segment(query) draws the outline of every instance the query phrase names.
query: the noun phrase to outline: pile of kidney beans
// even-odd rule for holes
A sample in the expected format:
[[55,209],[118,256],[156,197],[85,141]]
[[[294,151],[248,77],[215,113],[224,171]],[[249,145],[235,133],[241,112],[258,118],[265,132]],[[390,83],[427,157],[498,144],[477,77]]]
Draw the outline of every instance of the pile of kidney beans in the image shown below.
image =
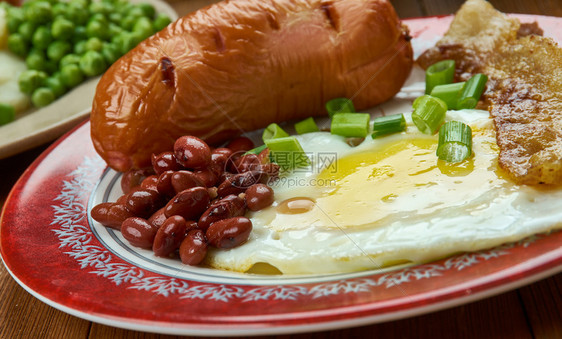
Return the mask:
[[270,206],[274,201],[273,190],[266,184],[272,179],[276,178],[279,172],[279,165],[270,162],[267,149],[258,154],[243,154],[255,146],[249,138],[241,137],[233,140],[225,147],[213,149],[202,140],[193,136],[182,136],[175,141],[173,152],[165,152],[152,156],[152,168],[130,171],[123,174],[121,184],[124,194],[115,202],[107,202],[96,205],[91,211],[92,218],[104,225],[121,231],[124,238],[128,240],[132,245],[153,250],[156,256],[167,257],[174,256],[178,253],[183,264],[196,265],[202,262],[206,255],[208,246],[225,249],[238,246],[246,242],[252,229],[252,222],[244,216],[247,209],[254,211]]

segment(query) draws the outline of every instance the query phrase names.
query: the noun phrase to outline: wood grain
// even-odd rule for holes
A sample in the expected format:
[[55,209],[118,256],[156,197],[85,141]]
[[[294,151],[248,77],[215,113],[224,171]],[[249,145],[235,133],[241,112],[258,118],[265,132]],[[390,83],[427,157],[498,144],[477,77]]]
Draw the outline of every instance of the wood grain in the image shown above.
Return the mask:
[[536,338],[562,338],[562,273],[553,277],[522,288],[519,291],[523,307],[526,310],[531,329]]
[[[259,336],[254,338],[303,339],[309,338],[314,339],[366,338],[367,333],[371,338],[436,338],[436,332],[442,338],[498,338],[502,337],[509,338],[533,338],[525,317],[525,312],[515,291],[485,300],[457,307],[451,309],[402,320],[349,329],[321,332],[274,336]],[[90,338],[157,338],[161,339],[168,338],[177,338],[176,336],[154,335],[149,336],[145,333],[113,328],[93,323],[90,334]],[[498,308],[503,311],[498,313]],[[233,337],[240,339],[244,337]],[[491,303],[495,307],[490,307]]]
[[88,337],[91,324],[90,322],[64,313],[38,300],[26,291],[11,278],[4,265],[0,265],[0,298],[1,302],[0,309],[0,338],[84,338]]
[[[268,338],[300,339],[307,338],[449,338],[562,338],[562,273],[522,288],[483,300],[442,311],[401,320],[368,326],[334,331],[269,337]],[[71,316],[45,304],[34,297],[17,284],[9,275],[4,266],[0,264],[0,338],[170,338],[177,337],[119,329],[94,323]],[[462,3],[462,0],[391,0],[401,18],[454,13]],[[0,161],[0,206],[4,203],[10,189],[25,169],[47,146],[43,146],[13,157]],[[505,12],[562,16],[562,5],[559,0],[491,0],[492,5]],[[217,1],[209,0],[168,0],[181,16],[198,8]]]

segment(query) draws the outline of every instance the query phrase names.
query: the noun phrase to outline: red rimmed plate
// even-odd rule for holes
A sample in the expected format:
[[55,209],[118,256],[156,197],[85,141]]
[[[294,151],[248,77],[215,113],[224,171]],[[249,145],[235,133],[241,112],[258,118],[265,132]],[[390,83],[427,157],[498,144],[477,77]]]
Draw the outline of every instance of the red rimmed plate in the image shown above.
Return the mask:
[[[6,266],[14,278],[28,291],[43,301],[59,309],[82,318],[114,326],[154,332],[193,335],[235,335],[289,333],[355,326],[405,317],[456,305],[506,291],[562,271],[562,232],[528,238],[519,242],[480,252],[463,254],[428,264],[385,271],[320,276],[286,277],[251,276],[183,266],[178,267],[176,262],[156,259],[144,251],[132,248],[121,241],[118,232],[98,227],[88,219],[89,206],[112,195],[112,188],[119,178],[116,173],[106,170],[103,161],[96,155],[89,137],[89,123],[86,122],[54,144],[28,169],[13,189],[5,205],[1,221],[1,254]],[[449,25],[451,17],[406,20],[414,37],[416,51],[433,44]],[[562,19],[532,16],[518,16],[524,21],[538,20],[546,32],[561,32]]]

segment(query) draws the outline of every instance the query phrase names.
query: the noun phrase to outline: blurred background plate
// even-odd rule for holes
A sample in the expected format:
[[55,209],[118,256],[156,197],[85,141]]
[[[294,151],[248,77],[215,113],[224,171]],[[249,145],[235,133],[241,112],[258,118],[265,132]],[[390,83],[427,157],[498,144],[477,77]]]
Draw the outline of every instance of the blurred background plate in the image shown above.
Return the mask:
[[[20,116],[14,121],[0,127],[0,159],[5,158],[53,140],[60,136],[89,116],[96,86],[101,77],[96,77],[88,80],[49,105],[39,109],[32,108]],[[129,0],[133,3],[143,2],[152,4],[158,12],[166,14],[174,21],[178,18],[176,11],[165,2],[158,0]]]

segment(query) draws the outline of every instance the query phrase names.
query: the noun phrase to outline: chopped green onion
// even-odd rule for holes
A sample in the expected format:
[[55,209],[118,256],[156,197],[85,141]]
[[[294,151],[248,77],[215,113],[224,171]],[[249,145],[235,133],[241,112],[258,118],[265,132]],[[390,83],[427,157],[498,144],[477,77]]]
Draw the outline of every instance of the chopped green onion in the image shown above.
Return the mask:
[[290,135],[282,129],[278,124],[274,123],[273,123],[269,125],[268,125],[264,131],[262,135],[262,138],[265,143],[266,140],[273,139],[287,137]]
[[15,108],[11,105],[0,103],[0,126],[8,123],[14,120],[15,118]]
[[296,131],[298,134],[302,134],[319,131],[319,129],[316,123],[312,117],[310,117],[302,121],[295,123],[294,127]]
[[489,78],[485,75],[480,73],[476,74],[467,81],[465,86],[460,94],[457,105],[457,109],[470,109],[475,108],[481,96],[484,91],[486,83]]
[[346,137],[366,137],[369,131],[369,127],[370,115],[366,113],[337,113],[332,116],[331,129],[331,133],[334,134]]
[[373,130],[372,137],[373,139],[381,136],[404,131],[406,127],[406,122],[403,114],[396,114],[392,115],[381,117],[374,119],[373,126]]
[[431,92],[431,96],[436,97],[444,101],[449,109],[457,109],[457,104],[460,94],[464,87],[465,82],[460,82],[456,83],[435,86]]
[[414,123],[423,134],[435,134],[444,121],[447,110],[447,106],[445,102],[440,99],[427,95],[425,95],[417,99],[416,99],[414,112],[412,114],[412,119]]
[[463,161],[472,155],[472,131],[470,126],[458,121],[449,121],[443,125],[439,131],[439,136],[438,147],[436,153],[439,159],[442,160],[454,163]]
[[419,97],[414,100],[412,106],[414,110],[418,107],[419,103],[423,100],[421,99],[426,100],[424,99],[425,95]]
[[432,65],[426,69],[426,76],[425,80],[426,84],[426,94],[430,94],[432,90],[435,86],[452,83],[454,78],[455,70],[455,60],[443,60]]
[[353,102],[349,99],[345,98],[336,98],[331,100],[326,103],[326,109],[330,117],[331,117],[335,114],[340,113],[352,113],[356,112],[355,109]]
[[293,135],[289,137],[285,137],[265,140],[265,143],[270,150],[270,158],[282,168],[286,170],[295,168],[296,167],[305,167],[309,165],[310,161],[299,142]]
[[264,145],[259,146],[248,151],[243,154],[243,155],[252,154],[256,154],[256,155],[260,153],[265,149],[268,147],[264,144]]

